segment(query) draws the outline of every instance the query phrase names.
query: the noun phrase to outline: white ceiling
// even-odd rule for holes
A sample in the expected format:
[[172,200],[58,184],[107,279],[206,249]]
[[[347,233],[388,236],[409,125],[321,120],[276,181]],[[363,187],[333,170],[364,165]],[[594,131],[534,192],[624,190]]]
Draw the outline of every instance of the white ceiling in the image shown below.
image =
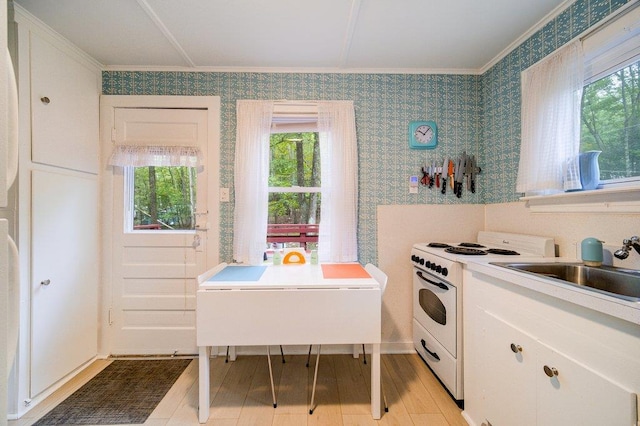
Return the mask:
[[109,69],[161,69],[166,67],[202,70],[284,70],[299,71],[444,72],[478,73],[490,66],[516,41],[569,4],[571,0],[263,0],[16,0],[14,1]]

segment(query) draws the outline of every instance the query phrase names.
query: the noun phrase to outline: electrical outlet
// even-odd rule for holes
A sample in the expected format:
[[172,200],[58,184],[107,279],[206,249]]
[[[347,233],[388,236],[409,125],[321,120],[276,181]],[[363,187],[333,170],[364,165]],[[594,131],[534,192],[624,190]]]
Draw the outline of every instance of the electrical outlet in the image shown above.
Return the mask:
[[219,196],[220,202],[229,202],[230,200],[230,195],[229,188],[220,188],[220,191]]

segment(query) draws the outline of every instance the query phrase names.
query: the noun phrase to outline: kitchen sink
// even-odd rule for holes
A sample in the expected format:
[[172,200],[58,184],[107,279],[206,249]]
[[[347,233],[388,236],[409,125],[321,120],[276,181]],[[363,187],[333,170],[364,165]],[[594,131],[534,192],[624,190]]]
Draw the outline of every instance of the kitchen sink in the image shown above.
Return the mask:
[[593,267],[577,263],[528,263],[490,262],[494,265],[542,277],[548,278],[588,289],[612,296],[640,303],[640,271],[607,266]]

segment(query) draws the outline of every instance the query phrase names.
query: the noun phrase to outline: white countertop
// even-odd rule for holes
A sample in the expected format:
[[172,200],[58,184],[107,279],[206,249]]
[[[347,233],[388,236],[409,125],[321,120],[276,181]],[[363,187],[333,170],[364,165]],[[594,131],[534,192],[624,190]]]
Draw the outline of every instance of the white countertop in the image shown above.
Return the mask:
[[485,259],[469,258],[465,263],[465,268],[473,272],[477,272],[544,294],[618,318],[627,321],[640,325],[640,303],[619,298],[569,284],[565,284],[555,280],[509,269],[488,263],[497,261],[518,263],[523,262],[556,263],[581,263],[577,260],[566,258],[532,258],[504,259],[498,260],[494,257]]

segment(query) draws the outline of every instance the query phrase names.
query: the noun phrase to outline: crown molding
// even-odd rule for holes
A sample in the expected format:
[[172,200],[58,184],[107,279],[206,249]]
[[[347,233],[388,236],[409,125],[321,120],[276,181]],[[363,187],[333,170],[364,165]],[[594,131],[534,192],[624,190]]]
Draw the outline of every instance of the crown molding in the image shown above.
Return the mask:
[[484,74],[496,64],[538,31],[543,28],[546,24],[554,19],[562,13],[568,7],[576,1],[574,0],[566,0],[556,7],[527,31],[510,44],[503,50],[479,70],[479,74]]
[[30,32],[35,33],[45,38],[61,50],[75,58],[89,68],[99,71],[104,70],[105,66],[94,58],[79,48],[64,37],[52,29],[42,21],[30,13],[17,3],[14,3],[14,18],[15,22],[28,28]]
[[116,65],[103,66],[103,71],[146,72],[202,72],[225,73],[290,73],[303,74],[307,73],[316,74],[320,73],[337,74],[407,74],[430,75],[478,75],[481,73],[476,69],[424,69],[402,68],[341,68],[337,67],[319,68],[272,67],[221,67],[201,66],[193,67],[171,66],[138,66]]

